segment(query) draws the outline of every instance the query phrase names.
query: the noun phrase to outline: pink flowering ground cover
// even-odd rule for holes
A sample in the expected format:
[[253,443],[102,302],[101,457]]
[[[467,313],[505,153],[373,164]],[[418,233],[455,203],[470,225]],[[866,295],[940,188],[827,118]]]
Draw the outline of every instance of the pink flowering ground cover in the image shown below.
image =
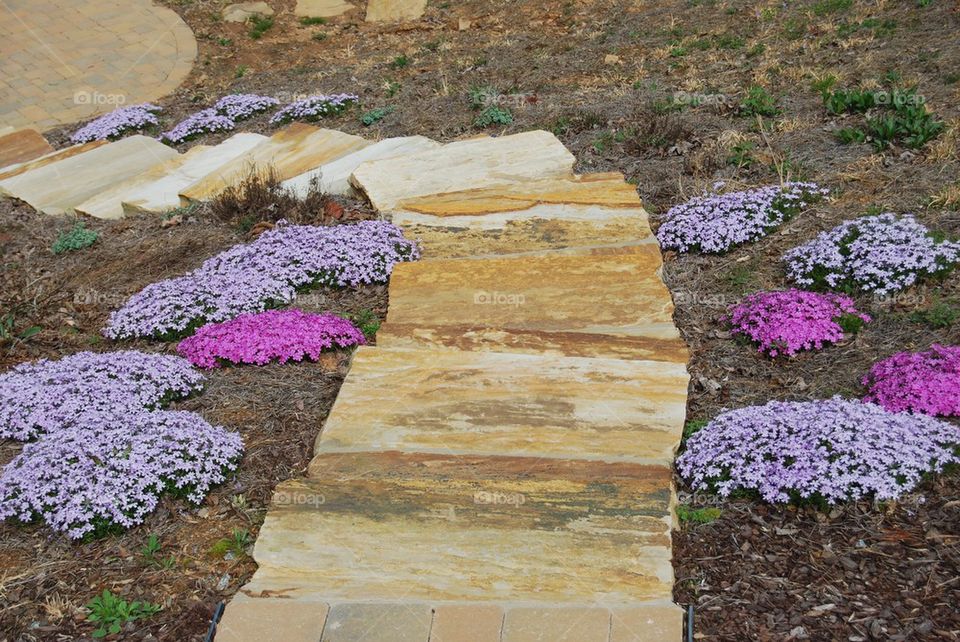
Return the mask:
[[196,333],[179,344],[178,352],[200,368],[216,368],[224,362],[239,364],[243,363],[261,365],[274,361],[282,363],[307,359],[315,360],[325,351],[365,344],[364,334],[352,322],[331,314],[313,314],[294,309],[272,310],[260,313],[243,314],[229,321],[202,326]]
[[871,321],[870,317],[857,311],[852,299],[842,295],[817,293],[794,289],[784,291],[760,292],[749,296],[731,310],[729,318],[733,334],[745,337],[757,344],[759,351],[773,357],[780,355],[792,356],[803,350],[818,350],[830,343],[835,343],[843,339],[846,331],[857,331],[862,324]]
[[960,346],[945,346],[934,344],[929,350],[921,352],[902,352],[875,363],[861,382],[869,389],[864,401],[878,404],[893,412],[909,411],[936,416],[960,416]]

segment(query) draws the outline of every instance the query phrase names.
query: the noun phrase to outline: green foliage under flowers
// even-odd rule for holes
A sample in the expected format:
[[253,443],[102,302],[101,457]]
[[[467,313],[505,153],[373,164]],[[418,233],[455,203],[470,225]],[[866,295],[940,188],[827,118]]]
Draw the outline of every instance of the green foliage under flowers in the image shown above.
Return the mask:
[[129,603],[125,600],[113,595],[109,590],[104,590],[102,594],[92,599],[85,607],[90,611],[87,621],[97,624],[97,629],[91,634],[95,638],[100,638],[120,633],[123,625],[155,614],[162,610],[161,606],[147,602],[134,601]]
[[370,126],[381,120],[394,111],[394,107],[390,106],[387,107],[375,108],[363,114],[360,119],[361,123],[365,126]]
[[949,301],[945,300],[937,299],[929,309],[913,312],[910,316],[911,321],[919,323],[924,323],[934,328],[943,329],[950,327],[960,319],[960,307],[953,305]]
[[358,313],[349,316],[349,320],[360,329],[364,336],[368,341],[372,340],[381,326],[381,321],[372,310],[366,309]]
[[53,254],[60,254],[65,252],[83,249],[92,245],[99,238],[99,233],[93,230],[87,230],[82,222],[78,222],[70,232],[61,232],[52,247]]
[[695,508],[685,505],[677,505],[677,515],[681,523],[686,523],[705,524],[710,523],[721,517],[722,512],[719,508],[713,507]]

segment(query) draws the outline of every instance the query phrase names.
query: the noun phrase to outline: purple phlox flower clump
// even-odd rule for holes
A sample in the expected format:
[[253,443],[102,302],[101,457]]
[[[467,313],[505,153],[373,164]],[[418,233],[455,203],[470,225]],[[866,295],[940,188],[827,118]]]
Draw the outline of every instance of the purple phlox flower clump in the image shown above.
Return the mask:
[[127,409],[98,409],[83,413],[68,428],[24,446],[22,452],[7,465],[0,476],[0,520],[15,519],[25,522],[40,519],[74,539],[115,526],[127,528],[142,522],[156,507],[161,493],[172,492],[198,504],[212,487],[224,481],[226,472],[234,469],[243,449],[239,435],[211,425],[194,413],[178,411],[131,411]]
[[170,400],[187,396],[201,388],[204,377],[186,360],[175,356],[149,354],[133,351],[99,353],[83,352],[55,361],[43,360],[22,364],[0,375],[0,438],[28,440],[44,434],[55,433],[73,425],[88,411],[110,410],[123,413],[155,408]]
[[72,143],[84,143],[96,140],[116,139],[126,133],[140,131],[147,127],[160,125],[155,113],[161,111],[160,107],[147,103],[119,108],[94,120],[76,131],[71,137]]
[[252,94],[229,94],[218,100],[213,106],[213,110],[235,121],[244,120],[254,115],[268,110],[278,105],[280,101],[271,97]]
[[387,281],[396,263],[419,259],[419,251],[415,242],[404,238],[401,228],[384,221],[364,221],[359,223],[325,227],[280,224],[250,243],[238,245],[206,261],[196,270],[184,276],[155,283],[131,297],[123,307],[112,313],[104,333],[109,338],[156,337],[180,336],[206,323],[225,321],[244,313],[258,312],[292,302],[300,289],[317,286],[348,287]]
[[283,123],[295,120],[314,121],[330,115],[337,114],[358,103],[359,96],[352,94],[336,94],[334,95],[317,95],[293,102],[281,108],[270,118],[270,123],[275,124]]
[[305,358],[316,360],[323,351],[365,344],[364,334],[350,321],[331,314],[311,314],[295,309],[288,309],[241,315],[229,321],[202,326],[196,333],[179,344],[177,351],[199,367],[216,368],[222,361],[262,365],[272,361],[301,361]]
[[823,294],[793,289],[784,291],[761,292],[749,296],[731,310],[729,319],[733,334],[744,336],[757,343],[760,351],[772,357],[783,354],[791,356],[802,350],[821,349],[826,343],[836,343],[844,338],[844,330],[838,321],[847,314],[865,322],[870,322],[870,317],[857,311],[851,298],[836,294]]
[[744,191],[721,194],[708,193],[668,210],[657,232],[657,237],[663,249],[675,249],[681,252],[695,250],[707,253],[725,252],[734,246],[759,239],[794,216],[808,204],[828,194],[828,190],[813,183],[792,182],[779,186],[768,186]]
[[864,400],[878,404],[893,412],[911,411],[936,416],[960,416],[960,346],[945,346],[934,344],[929,350],[921,352],[903,352],[893,355],[874,364],[861,383],[868,388],[868,393]]
[[808,402],[775,402],[724,412],[688,439],[686,449],[676,462],[679,472],[695,490],[712,490],[725,497],[736,491],[757,492],[765,501],[777,503],[806,499],[834,503],[872,496],[879,500],[894,499],[914,488],[926,473],[941,472],[946,465],[959,463],[960,428],[929,416],[891,413],[877,405],[837,398]]
[[936,240],[927,228],[909,215],[898,218],[892,212],[846,221],[831,230],[820,233],[815,239],[784,254],[788,276],[803,287],[846,287],[886,294],[911,286],[924,276],[940,275],[952,269],[960,259],[960,242]]
[[219,113],[214,108],[208,108],[195,113],[184,119],[170,130],[161,134],[160,140],[174,144],[178,144],[205,133],[234,130],[235,125],[234,120]]

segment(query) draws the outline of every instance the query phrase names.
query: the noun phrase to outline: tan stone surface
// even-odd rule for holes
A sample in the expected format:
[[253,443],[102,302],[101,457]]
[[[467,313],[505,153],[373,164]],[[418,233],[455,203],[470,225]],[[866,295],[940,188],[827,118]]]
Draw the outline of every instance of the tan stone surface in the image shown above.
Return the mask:
[[355,6],[343,0],[298,0],[294,11],[294,15],[302,17],[334,17],[355,9]]
[[221,13],[222,19],[226,22],[245,22],[254,16],[272,16],[275,12],[266,2],[260,1],[231,4],[224,7]]
[[54,151],[29,161],[15,164],[0,169],[0,182],[4,179],[19,175],[36,168],[74,156],[109,143],[101,140],[73,146],[59,150]]
[[669,599],[672,589],[669,524],[671,468],[663,466],[532,458],[385,453],[324,453],[311,461],[308,479],[281,483],[253,550],[259,569],[245,591],[281,590],[288,598],[329,600],[526,601],[541,603],[602,603],[628,605],[640,600]]
[[608,642],[610,613],[607,609],[582,607],[550,608],[521,608],[508,609],[504,621],[502,642]]
[[361,347],[317,443],[317,452],[392,450],[501,456],[533,456],[656,462],[669,466],[681,435],[685,416],[687,377],[685,365],[656,362],[444,350],[393,350]]
[[427,0],[369,0],[367,7],[366,22],[379,22],[409,20],[414,20],[421,17],[427,4]]
[[5,168],[11,165],[29,161],[54,151],[52,147],[40,133],[33,129],[27,128],[8,133],[0,137],[0,168]]
[[330,608],[324,603],[306,602],[278,599],[247,599],[241,593],[226,609],[217,628],[216,642],[268,642],[274,640],[286,642],[317,642],[320,638]]
[[639,605],[631,608],[612,609],[610,642],[649,642],[680,641],[683,636],[683,609],[669,601],[665,601],[660,604]]
[[37,210],[50,214],[61,214],[72,209],[89,198],[150,168],[178,156],[175,150],[150,137],[136,135],[36,168],[19,175],[0,181],[0,191],[25,201]]
[[430,634],[430,642],[500,642],[504,610],[498,605],[466,604],[459,605],[449,604],[435,608],[433,622]]
[[400,604],[380,604],[349,603],[336,605],[331,608],[320,642],[429,642],[432,614],[429,605],[408,603]]
[[281,130],[246,153],[182,190],[180,195],[191,202],[209,200],[231,186],[238,186],[253,173],[265,173],[272,170],[280,181],[286,180],[365,147],[371,143],[363,138],[328,129],[322,129],[300,123],[294,123]]
[[484,137],[446,144],[438,149],[362,164],[354,172],[351,182],[367,196],[376,208],[385,214],[400,209],[401,202],[428,196],[475,189],[485,189],[508,183],[533,179],[545,179],[570,175],[575,159],[555,136],[546,131],[533,131],[495,138]]

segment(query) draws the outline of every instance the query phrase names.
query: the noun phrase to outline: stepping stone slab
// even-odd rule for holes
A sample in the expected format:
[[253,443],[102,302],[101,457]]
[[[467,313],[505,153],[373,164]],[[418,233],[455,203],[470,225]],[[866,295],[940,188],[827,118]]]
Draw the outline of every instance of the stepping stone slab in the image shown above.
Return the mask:
[[238,187],[253,174],[267,175],[271,170],[279,181],[284,181],[368,146],[371,142],[359,137],[328,129],[323,129],[300,123],[294,123],[281,130],[246,153],[225,164],[181,191],[180,195],[188,201],[203,201],[212,199],[231,186]]
[[6,133],[0,136],[0,167],[6,168],[7,166],[31,160],[52,152],[55,150],[40,133],[33,129],[27,128]]
[[403,642],[429,642],[432,614],[430,606],[425,604],[390,604],[348,603],[335,605],[331,608],[320,642],[358,642],[366,640],[372,642],[378,641]]
[[274,13],[273,9],[265,2],[248,2],[228,5],[222,11],[222,19],[227,22],[242,23],[247,21],[254,16],[272,16]]
[[618,356],[671,361],[687,356],[672,320],[673,306],[671,296],[658,275],[662,257],[655,243],[628,247],[542,255],[479,259],[430,260],[396,265],[391,278],[390,292],[391,300],[386,322],[377,334],[379,346],[396,346],[413,341],[422,345],[438,344],[465,349],[531,350],[540,344],[570,355]]
[[450,143],[432,150],[362,164],[354,171],[351,183],[366,195],[374,206],[382,212],[395,212],[403,201],[414,200],[429,196],[487,188],[518,181],[570,176],[575,158],[552,133],[541,131],[532,131],[495,138],[484,137]]
[[244,590],[249,595],[281,590],[286,598],[328,602],[386,600],[605,604],[628,606],[638,601],[671,599],[673,583],[670,549],[672,467],[628,463],[511,457],[384,453],[323,453],[310,462],[308,479],[280,483],[253,551],[259,569]]
[[366,22],[382,22],[408,20],[415,20],[422,17],[428,0],[370,0],[367,6]]
[[500,606],[477,604],[446,604],[435,608],[433,622],[430,634],[430,642],[500,642],[504,612]]
[[373,160],[378,160],[440,147],[440,143],[421,136],[411,136],[385,139],[293,178],[283,182],[283,186],[301,198],[305,198],[309,192],[311,182],[316,181],[321,191],[328,194],[353,195],[354,191],[349,179],[354,170],[362,163]]
[[502,642],[608,642],[611,616],[609,610],[602,608],[576,607],[558,608],[529,608],[521,607],[508,610],[504,619]]
[[49,214],[63,214],[95,195],[115,185],[131,178],[159,164],[177,157],[178,153],[173,149],[148,136],[134,135],[96,148],[31,170],[17,176],[0,181],[0,188],[10,195],[26,202],[39,211]]
[[683,610],[668,600],[661,603],[652,603],[625,608],[612,609],[611,619],[610,642],[659,642],[672,640],[679,641],[683,636]]
[[[8,166],[0,169],[0,181],[26,172],[91,150],[109,143],[104,140],[99,140],[73,146],[52,152],[32,160]],[[5,194],[0,187],[0,196]]]
[[271,640],[283,640],[283,642],[315,642],[320,639],[329,609],[328,605],[322,603],[263,598],[247,598],[241,593],[231,601],[217,627],[216,642],[263,642]]
[[74,208],[81,213],[103,219],[119,219],[128,211],[159,212],[177,208],[180,204],[179,191],[256,146],[268,138],[257,134],[243,133],[237,134],[215,146],[196,145],[180,156],[160,164],[128,180],[113,186]]
[[316,444],[316,453],[388,450],[498,456],[565,457],[587,459],[626,460],[670,466],[681,437],[685,417],[688,377],[684,363],[673,363],[445,350],[401,350],[366,347],[358,349],[347,377]]
[[355,9],[355,6],[342,0],[298,0],[294,12],[295,15],[301,17],[334,17]]

